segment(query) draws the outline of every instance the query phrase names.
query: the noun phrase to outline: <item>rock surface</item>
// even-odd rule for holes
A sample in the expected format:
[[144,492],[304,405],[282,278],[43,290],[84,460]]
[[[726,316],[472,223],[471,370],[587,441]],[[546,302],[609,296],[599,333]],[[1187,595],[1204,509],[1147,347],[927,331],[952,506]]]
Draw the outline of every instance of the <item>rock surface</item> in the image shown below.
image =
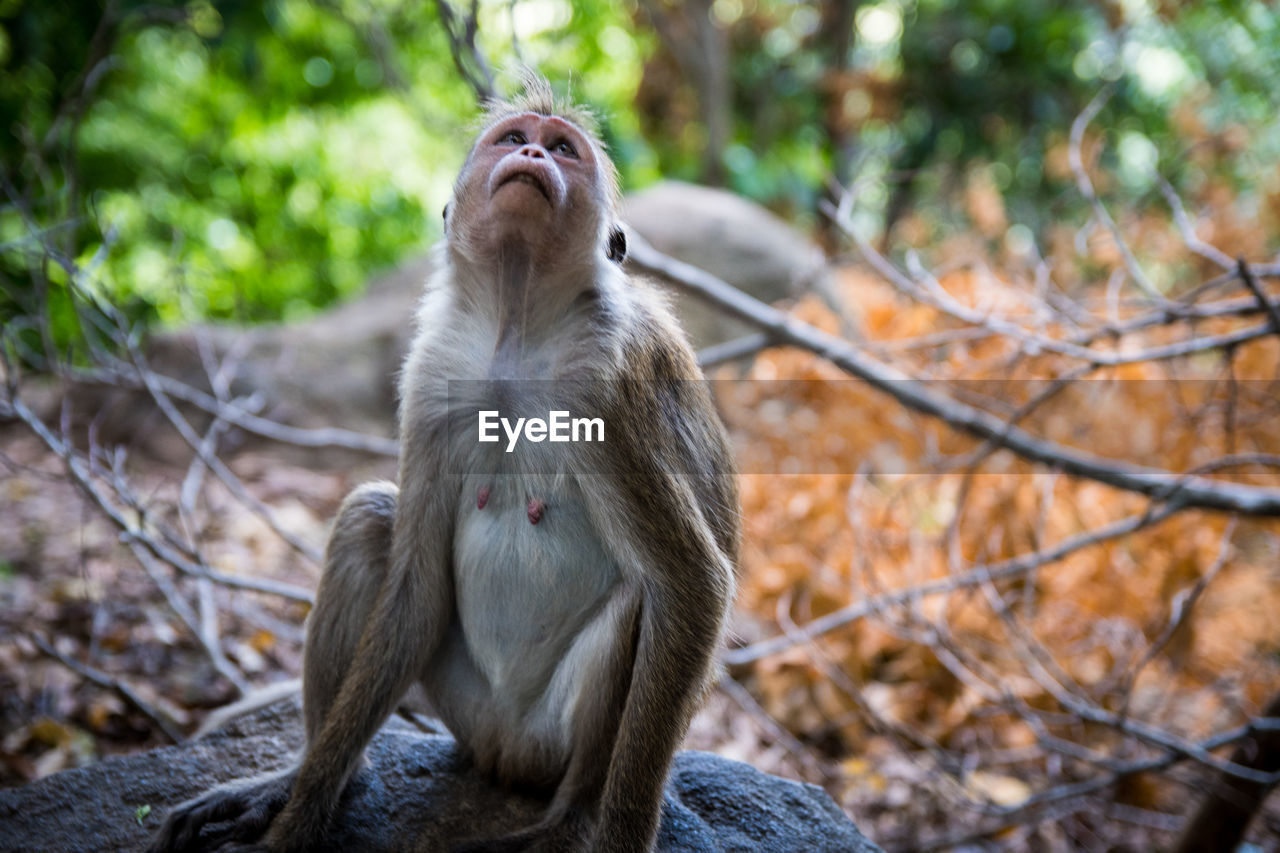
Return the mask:
[[[0,853],[58,853],[143,850],[169,806],[199,793],[214,783],[281,767],[300,744],[301,725],[295,700],[273,704],[207,737],[185,744],[71,770],[0,794]],[[451,842],[477,835],[497,834],[535,823],[546,803],[493,788],[461,766],[453,741],[446,736],[425,734],[396,719],[377,735],[369,750],[370,765],[355,777],[343,801],[329,850],[351,852],[444,851]],[[866,840],[821,789],[770,776],[745,765],[710,754],[689,751],[678,754],[669,777],[657,847],[660,853],[762,852],[767,853],[871,853],[880,849]],[[139,819],[139,806],[151,809]]]
[[676,181],[664,181],[624,198],[621,212],[623,221],[660,251],[701,268],[761,300],[769,303],[804,291],[825,272],[826,262],[820,250],[801,233],[761,206],[728,191]]
[[[800,294],[819,286],[828,272],[825,258],[817,247],[788,223],[756,204],[727,191],[675,181],[665,181],[624,198],[621,214],[624,221],[658,250],[707,271],[766,303]],[[694,297],[674,292],[674,309],[695,347],[699,349],[753,332],[753,328]]]

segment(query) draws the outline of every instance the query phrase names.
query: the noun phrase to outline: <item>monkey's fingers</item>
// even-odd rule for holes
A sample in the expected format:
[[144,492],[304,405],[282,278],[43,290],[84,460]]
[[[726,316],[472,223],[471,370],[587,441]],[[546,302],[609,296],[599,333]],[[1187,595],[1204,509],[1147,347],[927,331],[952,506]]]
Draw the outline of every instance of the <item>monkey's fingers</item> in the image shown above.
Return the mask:
[[249,803],[243,812],[235,819],[231,833],[237,842],[251,842],[262,838],[268,827],[287,802],[289,797],[289,788],[285,786],[276,786],[261,793]]
[[[170,813],[161,829],[148,849],[148,853],[177,853],[181,851],[200,850],[216,839],[211,839],[202,844],[196,844],[202,828],[208,824],[226,821],[242,813],[247,805],[246,801],[235,792],[215,791],[196,800],[176,806]],[[224,832],[216,836],[225,836]]]
[[255,840],[288,799],[289,787],[286,780],[272,780],[264,785],[215,789],[191,801],[175,806],[147,853],[193,853],[197,851],[216,850],[228,840],[245,841]]

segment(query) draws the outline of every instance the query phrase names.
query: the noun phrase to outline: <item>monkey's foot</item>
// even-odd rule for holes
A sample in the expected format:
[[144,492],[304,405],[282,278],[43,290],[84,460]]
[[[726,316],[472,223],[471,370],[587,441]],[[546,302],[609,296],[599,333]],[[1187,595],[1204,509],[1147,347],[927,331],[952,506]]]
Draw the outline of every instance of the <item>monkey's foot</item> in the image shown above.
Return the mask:
[[265,853],[266,847],[256,843],[288,800],[295,774],[292,772],[213,789],[197,798],[174,807],[148,849],[148,853],[199,853],[203,851],[217,851],[221,853]]

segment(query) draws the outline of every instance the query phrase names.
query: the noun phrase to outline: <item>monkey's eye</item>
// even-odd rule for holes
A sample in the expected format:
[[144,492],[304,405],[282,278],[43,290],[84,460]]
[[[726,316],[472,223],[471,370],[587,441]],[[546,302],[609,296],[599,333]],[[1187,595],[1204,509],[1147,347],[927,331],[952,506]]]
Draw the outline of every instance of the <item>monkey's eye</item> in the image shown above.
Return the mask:
[[559,154],[573,159],[577,159],[578,155],[574,146],[567,140],[560,140],[552,146],[553,153]]
[[517,130],[508,131],[498,140],[498,144],[522,145],[527,142],[527,137],[521,132]]

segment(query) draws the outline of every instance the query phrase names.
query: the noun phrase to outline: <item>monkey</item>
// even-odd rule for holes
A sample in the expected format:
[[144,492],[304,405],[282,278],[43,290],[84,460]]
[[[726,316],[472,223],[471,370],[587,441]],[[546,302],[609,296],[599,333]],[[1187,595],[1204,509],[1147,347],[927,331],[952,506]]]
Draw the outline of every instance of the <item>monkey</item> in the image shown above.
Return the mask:
[[[687,340],[655,287],[623,269],[627,243],[618,218],[619,179],[589,112],[559,99],[545,79],[529,75],[521,95],[489,104],[444,213],[444,236],[417,312],[418,328],[400,378],[400,456],[396,482],[362,484],[346,498],[335,521],[307,630],[302,679],[305,746],[297,763],[271,776],[220,787],[173,809],[151,845],[153,853],[200,849],[299,851],[321,846],[342,791],[361,766],[365,747],[409,688],[418,685],[472,767],[503,787],[540,792],[548,804],[539,822],[506,835],[457,840],[454,851],[650,851],[655,840],[669,764],[710,684],[734,594],[740,535],[736,472],[729,441]],[[546,411],[547,404],[599,417],[608,428],[602,443],[528,444],[538,452],[524,455],[477,440],[477,410]]]

